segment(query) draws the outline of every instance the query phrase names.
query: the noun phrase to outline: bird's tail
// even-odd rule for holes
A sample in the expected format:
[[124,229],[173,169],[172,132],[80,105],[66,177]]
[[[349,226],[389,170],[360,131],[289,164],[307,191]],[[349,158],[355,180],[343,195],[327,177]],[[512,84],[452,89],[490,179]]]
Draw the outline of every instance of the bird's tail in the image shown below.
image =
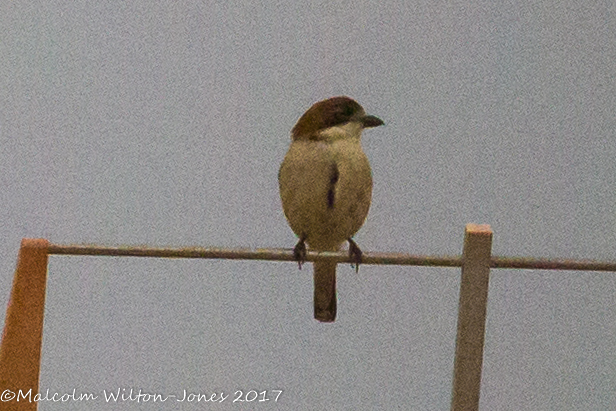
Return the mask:
[[336,262],[324,261],[314,261],[314,316],[318,321],[325,322],[333,322],[336,317],[337,306],[336,293]]

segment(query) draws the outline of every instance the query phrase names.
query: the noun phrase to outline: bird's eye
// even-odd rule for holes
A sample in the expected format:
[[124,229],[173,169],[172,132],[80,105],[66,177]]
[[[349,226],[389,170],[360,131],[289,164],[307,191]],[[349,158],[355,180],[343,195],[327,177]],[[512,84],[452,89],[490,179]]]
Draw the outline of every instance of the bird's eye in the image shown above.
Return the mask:
[[344,115],[349,117],[353,115],[354,114],[354,110],[352,106],[348,105],[346,105],[343,109],[343,113]]

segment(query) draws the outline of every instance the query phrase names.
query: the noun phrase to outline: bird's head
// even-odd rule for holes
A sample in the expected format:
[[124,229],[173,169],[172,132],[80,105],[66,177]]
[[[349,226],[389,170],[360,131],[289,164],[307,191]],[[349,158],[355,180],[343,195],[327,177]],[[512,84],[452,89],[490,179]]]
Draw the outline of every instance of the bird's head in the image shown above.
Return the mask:
[[366,114],[362,106],[352,99],[345,96],[339,96],[320,101],[311,106],[300,118],[292,130],[292,139],[327,140],[334,138],[359,137],[364,128],[376,127],[384,124],[382,120],[374,116]]

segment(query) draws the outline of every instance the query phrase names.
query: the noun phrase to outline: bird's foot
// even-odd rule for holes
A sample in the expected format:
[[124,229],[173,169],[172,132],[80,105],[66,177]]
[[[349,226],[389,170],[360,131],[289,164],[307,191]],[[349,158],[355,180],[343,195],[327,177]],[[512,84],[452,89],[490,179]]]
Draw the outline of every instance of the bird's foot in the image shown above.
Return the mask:
[[301,270],[303,262],[304,264],[306,260],[306,250],[305,237],[300,237],[300,238],[293,250],[294,257],[295,259],[298,263],[299,269]]
[[358,273],[360,262],[361,264],[362,256],[362,252],[356,243],[350,238],[348,239],[349,245],[349,257],[352,261],[351,266],[356,268],[355,269],[356,273]]

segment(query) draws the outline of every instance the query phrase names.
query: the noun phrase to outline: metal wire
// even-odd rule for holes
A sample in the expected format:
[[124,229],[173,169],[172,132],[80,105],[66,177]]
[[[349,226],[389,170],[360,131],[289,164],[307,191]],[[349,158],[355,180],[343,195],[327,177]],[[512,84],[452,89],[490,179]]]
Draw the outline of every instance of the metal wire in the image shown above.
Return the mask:
[[[292,249],[236,249],[191,247],[187,248],[162,248],[123,246],[117,247],[94,245],[65,245],[49,244],[48,254],[63,255],[120,256],[144,257],[177,258],[234,259],[252,260],[295,261]],[[590,260],[555,259],[504,257],[492,256],[491,261],[491,268],[524,269],[554,270],[611,271],[616,271],[616,262],[606,262]],[[462,256],[432,256],[390,253],[365,252],[362,256],[362,264],[371,265],[402,265],[425,266],[462,267]],[[347,252],[323,252],[307,251],[306,261],[312,262],[316,260],[326,259],[342,263],[352,263]]]

